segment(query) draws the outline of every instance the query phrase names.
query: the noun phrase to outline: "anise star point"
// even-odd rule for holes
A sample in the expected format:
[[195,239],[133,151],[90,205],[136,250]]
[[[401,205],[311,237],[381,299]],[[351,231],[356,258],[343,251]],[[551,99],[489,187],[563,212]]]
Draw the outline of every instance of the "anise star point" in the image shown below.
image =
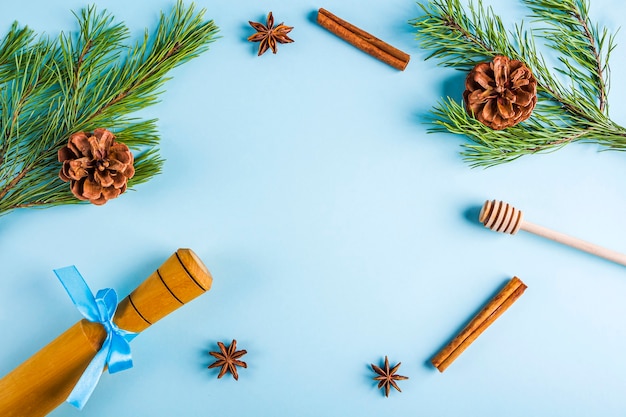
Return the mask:
[[247,368],[247,364],[239,359],[248,352],[245,350],[236,351],[236,340],[233,340],[227,348],[223,342],[217,342],[220,352],[211,351],[209,354],[217,359],[215,362],[208,366],[209,370],[211,368],[222,367],[217,377],[218,379],[223,377],[228,372],[230,372],[235,380],[238,380],[238,375],[237,366]]
[[384,387],[385,391],[385,396],[388,397],[390,392],[391,387],[394,387],[397,391],[401,392],[401,390],[395,381],[401,380],[405,380],[409,379],[408,377],[399,375],[396,374],[402,362],[397,363],[394,367],[390,368],[390,367],[387,355],[385,357],[384,367],[382,368],[371,363],[372,370],[379,376],[373,377],[374,380],[378,381],[378,387],[379,389]]
[[294,28],[285,25],[282,22],[274,27],[274,18],[272,12],[270,11],[267,17],[265,25],[259,22],[255,22],[249,21],[249,23],[257,32],[249,37],[248,36],[248,41],[253,42],[260,42],[259,46],[258,55],[259,57],[263,54],[270,48],[275,55],[277,52],[277,43],[291,43],[295,41],[287,35]]

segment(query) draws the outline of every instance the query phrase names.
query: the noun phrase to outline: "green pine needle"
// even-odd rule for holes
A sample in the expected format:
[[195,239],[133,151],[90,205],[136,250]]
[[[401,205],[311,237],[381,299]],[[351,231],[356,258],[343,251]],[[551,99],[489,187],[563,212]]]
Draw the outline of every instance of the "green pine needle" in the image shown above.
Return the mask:
[[[607,99],[610,81],[609,57],[615,46],[615,35],[589,20],[589,2],[585,0],[521,0],[529,9],[533,27],[528,29],[521,23],[511,31],[506,30],[500,17],[495,14],[491,7],[484,7],[481,0],[463,6],[459,0],[433,0],[419,5],[424,15],[409,22],[416,28],[419,45],[430,53],[426,59],[435,58],[444,66],[467,72],[479,63],[492,60],[495,55],[503,55],[525,62],[538,80],[538,102],[529,120],[501,131],[494,131],[468,115],[462,102],[448,97],[437,104],[432,111],[430,132],[448,132],[467,136],[472,142],[464,146],[463,157],[473,167],[489,167],[514,160],[525,155],[553,151],[573,142],[593,142],[611,150],[626,150],[626,130],[612,121],[609,116]],[[534,41],[542,38],[546,47],[557,53],[559,64],[555,69],[548,66]]]
[[95,7],[89,7],[76,14],[79,31],[60,35],[58,39],[36,38],[31,30],[15,23],[0,43],[0,216],[18,208],[55,206],[82,202],[72,195],[68,184],[61,181],[58,176],[61,165],[57,160],[58,149],[65,145],[72,133],[103,127],[113,131],[119,141],[128,145],[135,155],[135,175],[129,182],[130,187],[143,183],[160,173],[163,161],[158,152],[159,139],[155,119],[143,120],[132,117],[132,113],[157,103],[170,70],[202,54],[216,38],[218,29],[213,21],[204,19],[205,10],[196,11],[193,5],[186,7],[180,0],[169,14],[162,14],[155,32],[151,35],[146,31],[142,41],[131,45],[127,43],[131,31],[122,23],[116,23],[110,13],[97,11]]

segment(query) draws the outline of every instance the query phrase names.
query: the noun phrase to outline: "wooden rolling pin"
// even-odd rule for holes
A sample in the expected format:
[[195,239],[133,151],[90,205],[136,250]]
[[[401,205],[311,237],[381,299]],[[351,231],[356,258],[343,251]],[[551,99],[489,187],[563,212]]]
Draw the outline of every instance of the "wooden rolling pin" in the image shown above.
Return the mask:
[[609,260],[622,265],[626,266],[626,255],[565,234],[547,228],[527,221],[523,218],[523,212],[507,203],[494,200],[485,202],[479,214],[479,220],[486,227],[495,231],[510,234],[514,234],[521,229],[537,235],[575,248]]
[[[0,380],[0,417],[30,417],[45,416],[65,401],[86,368],[99,350],[105,339],[106,332],[101,324],[88,321],[84,318]],[[128,296],[119,303],[114,319],[119,328],[137,333],[141,332],[162,318],[210,289],[212,282],[212,278],[207,268],[191,249],[179,249]]]

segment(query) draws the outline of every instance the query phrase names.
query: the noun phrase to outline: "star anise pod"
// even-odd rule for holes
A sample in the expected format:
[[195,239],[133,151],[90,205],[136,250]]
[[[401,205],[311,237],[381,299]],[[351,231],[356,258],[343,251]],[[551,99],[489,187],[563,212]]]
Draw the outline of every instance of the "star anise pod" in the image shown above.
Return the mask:
[[275,55],[277,51],[277,42],[282,44],[295,42],[286,35],[294,28],[285,25],[281,23],[274,27],[274,20],[271,10],[267,17],[266,23],[264,26],[262,23],[249,21],[249,24],[258,32],[248,37],[248,41],[253,42],[260,42],[258,56],[260,56],[270,48]]
[[385,356],[384,368],[381,368],[373,364],[370,365],[374,371],[379,376],[372,378],[378,381],[378,387],[379,389],[383,387],[385,388],[385,396],[388,397],[389,396],[390,388],[393,386],[397,391],[402,392],[395,381],[400,380],[405,380],[410,379],[405,376],[397,375],[396,373],[402,362],[400,362],[392,368],[390,369],[389,361],[387,356]]
[[235,380],[238,380],[237,366],[247,368],[247,365],[244,361],[237,360],[248,352],[245,350],[236,351],[236,340],[233,340],[231,344],[227,347],[221,342],[216,342],[221,352],[208,352],[218,360],[207,367],[209,368],[222,367],[218,375],[218,379],[223,377],[228,371],[232,374]]

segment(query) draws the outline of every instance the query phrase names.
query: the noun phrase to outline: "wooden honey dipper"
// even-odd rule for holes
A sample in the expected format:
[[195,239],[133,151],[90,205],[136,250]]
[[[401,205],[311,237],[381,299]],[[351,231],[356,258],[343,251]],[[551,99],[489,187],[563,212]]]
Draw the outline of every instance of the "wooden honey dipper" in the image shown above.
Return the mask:
[[550,229],[544,227],[524,220],[522,211],[505,202],[493,200],[485,202],[479,214],[479,220],[485,227],[498,232],[513,234],[520,230],[526,231],[552,240],[575,248],[626,266],[626,255]]
[[[23,363],[0,380],[0,417],[30,417],[45,416],[65,401],[84,371],[98,351],[105,340],[106,332],[101,324],[82,319]],[[129,295],[118,304],[114,321],[120,328],[137,333],[141,332],[162,318],[210,289],[212,282],[212,278],[208,270],[191,249],[179,249]]]

